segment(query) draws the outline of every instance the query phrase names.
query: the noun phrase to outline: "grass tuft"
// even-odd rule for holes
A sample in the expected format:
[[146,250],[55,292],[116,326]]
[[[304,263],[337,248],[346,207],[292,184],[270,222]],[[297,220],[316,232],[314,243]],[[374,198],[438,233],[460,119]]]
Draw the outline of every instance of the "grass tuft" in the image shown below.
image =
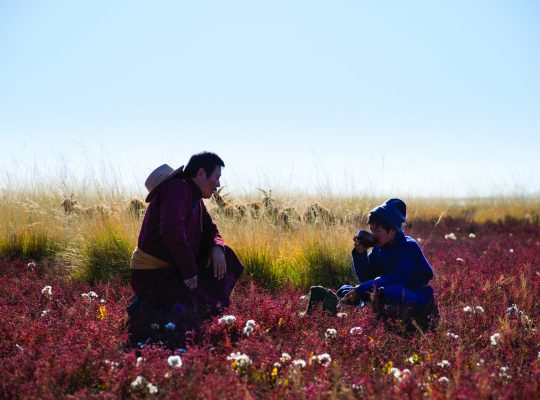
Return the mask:
[[0,257],[12,259],[32,259],[36,261],[40,261],[53,256],[61,250],[61,243],[54,237],[45,232],[38,230],[27,229],[16,233],[12,233],[6,237],[0,238]]
[[92,235],[83,237],[79,248],[72,252],[72,258],[75,262],[73,273],[74,277],[92,284],[96,282],[104,282],[109,281],[118,276],[124,281],[128,281],[130,274],[129,264],[133,249],[133,245],[119,227],[113,224],[110,224],[101,228],[98,235]]

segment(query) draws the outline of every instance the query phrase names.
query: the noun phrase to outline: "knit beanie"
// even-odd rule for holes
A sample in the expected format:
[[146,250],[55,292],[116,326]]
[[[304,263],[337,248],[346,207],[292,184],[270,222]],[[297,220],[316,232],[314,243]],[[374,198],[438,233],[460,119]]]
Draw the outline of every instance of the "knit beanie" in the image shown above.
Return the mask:
[[392,227],[398,231],[400,231],[404,222],[406,221],[406,205],[401,199],[393,198],[386,201],[381,205],[377,207],[370,211],[370,214],[374,214],[378,216],[388,223]]

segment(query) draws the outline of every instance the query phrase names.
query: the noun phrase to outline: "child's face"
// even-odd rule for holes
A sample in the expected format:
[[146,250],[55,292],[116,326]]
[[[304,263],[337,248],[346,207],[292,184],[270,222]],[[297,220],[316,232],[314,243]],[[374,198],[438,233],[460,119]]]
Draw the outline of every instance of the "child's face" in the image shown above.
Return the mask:
[[378,225],[374,224],[370,224],[370,229],[377,241],[377,245],[380,247],[384,246],[389,243],[391,243],[394,239],[397,232],[395,229],[391,229],[387,232],[385,229]]

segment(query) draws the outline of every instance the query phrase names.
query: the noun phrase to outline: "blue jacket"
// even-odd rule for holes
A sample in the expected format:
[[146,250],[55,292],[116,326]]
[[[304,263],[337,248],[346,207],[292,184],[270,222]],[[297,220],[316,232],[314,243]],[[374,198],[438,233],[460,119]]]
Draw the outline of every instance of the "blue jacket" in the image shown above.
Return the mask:
[[374,285],[378,287],[399,285],[412,290],[427,285],[434,275],[432,268],[426,259],[419,245],[413,238],[406,236],[402,231],[398,231],[394,240],[391,244],[381,247],[373,247],[369,253],[360,254],[353,249],[352,254],[353,270],[361,284],[355,288],[360,293],[366,293],[372,290]]

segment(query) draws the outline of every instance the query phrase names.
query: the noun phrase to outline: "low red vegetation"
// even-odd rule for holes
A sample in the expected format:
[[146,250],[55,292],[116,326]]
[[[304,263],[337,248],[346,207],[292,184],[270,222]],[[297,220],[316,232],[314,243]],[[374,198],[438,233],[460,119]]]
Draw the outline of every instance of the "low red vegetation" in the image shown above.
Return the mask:
[[[402,398],[538,398],[540,394],[540,334],[537,328],[540,316],[537,306],[540,299],[540,229],[533,225],[509,223],[474,227],[475,238],[469,237],[471,226],[450,226],[434,235],[429,225],[414,227],[413,236],[423,238],[422,245],[436,273],[434,285],[441,316],[438,331],[408,337],[399,335],[397,327],[378,321],[370,308],[342,310],[348,314],[342,317],[330,317],[318,312],[304,319],[298,316],[302,293],[290,288],[274,294],[265,291],[246,279],[235,289],[232,306],[225,312],[237,318],[229,324],[218,322],[219,316],[208,322],[199,336],[192,337],[186,349],[171,351],[159,346],[150,346],[135,350],[126,348],[125,309],[131,296],[130,286],[117,282],[90,286],[67,281],[51,263],[34,265],[22,260],[0,263],[0,398],[116,398],[120,397],[169,398]],[[252,332],[245,336],[244,329],[249,319],[256,321]],[[457,240],[444,238],[452,230]]]

